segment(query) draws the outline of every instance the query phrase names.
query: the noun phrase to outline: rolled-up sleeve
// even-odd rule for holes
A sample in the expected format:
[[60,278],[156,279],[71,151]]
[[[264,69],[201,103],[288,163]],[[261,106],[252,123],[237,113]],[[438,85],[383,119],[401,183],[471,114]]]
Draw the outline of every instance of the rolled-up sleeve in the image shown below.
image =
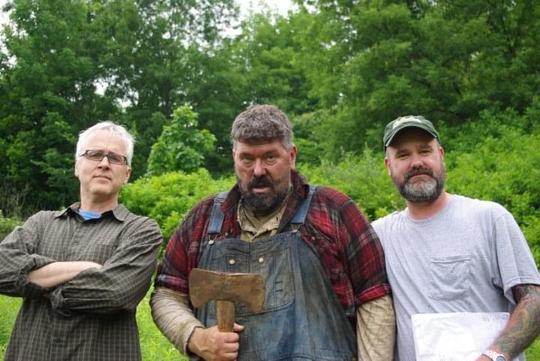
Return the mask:
[[11,296],[24,297],[42,297],[48,290],[33,283],[28,280],[28,274],[33,270],[44,266],[55,261],[52,259],[35,253],[39,240],[40,228],[42,227],[41,216],[39,213],[29,218],[22,226],[16,227],[0,244],[0,293]]
[[346,254],[349,273],[355,296],[355,304],[362,304],[376,299],[382,297],[391,293],[390,287],[387,278],[383,248],[375,232],[366,219],[355,204],[351,201],[346,204],[342,211],[342,219],[347,230],[348,236],[342,239],[347,239]]

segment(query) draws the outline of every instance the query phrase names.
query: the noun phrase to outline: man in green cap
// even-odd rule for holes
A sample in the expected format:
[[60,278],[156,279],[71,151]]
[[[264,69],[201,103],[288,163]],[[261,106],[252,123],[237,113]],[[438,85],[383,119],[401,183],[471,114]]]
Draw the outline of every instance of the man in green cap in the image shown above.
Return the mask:
[[[501,328],[493,331],[493,337],[479,350],[474,351],[468,359],[482,361],[498,361],[523,360],[523,356],[517,356],[540,334],[540,276],[529,248],[523,235],[511,214],[499,204],[447,193],[444,189],[445,177],[444,151],[437,131],[430,121],[421,116],[406,116],[395,119],[386,126],[383,139],[386,168],[396,187],[405,200],[407,208],[373,222],[373,226],[381,240],[385,253],[388,276],[393,291],[397,325],[397,348],[396,359],[400,361],[423,360],[418,331],[420,324],[415,322],[425,316],[435,319],[449,313],[451,318],[463,312],[492,317],[500,312],[509,312],[508,321],[501,321]],[[466,330],[474,329],[478,324],[470,318],[460,324]],[[443,359],[466,359],[445,353]],[[437,342],[427,343],[428,354]],[[461,349],[466,346],[462,342],[454,342]],[[466,343],[474,342],[470,337]]]

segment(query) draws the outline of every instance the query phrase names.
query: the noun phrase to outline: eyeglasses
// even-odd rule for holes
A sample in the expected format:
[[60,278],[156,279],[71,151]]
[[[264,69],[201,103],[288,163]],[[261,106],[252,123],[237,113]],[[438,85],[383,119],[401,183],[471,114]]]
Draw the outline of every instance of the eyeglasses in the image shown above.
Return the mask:
[[124,165],[128,165],[127,157],[113,152],[106,152],[102,150],[87,150],[79,156],[85,156],[86,159],[101,162],[106,156],[110,164]]

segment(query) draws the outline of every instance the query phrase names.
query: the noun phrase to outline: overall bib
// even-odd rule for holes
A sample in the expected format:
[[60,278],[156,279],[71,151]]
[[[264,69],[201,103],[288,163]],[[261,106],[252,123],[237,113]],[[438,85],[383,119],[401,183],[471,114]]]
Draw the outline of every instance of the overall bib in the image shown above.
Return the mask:
[[[243,241],[239,238],[230,238],[217,241],[212,240],[221,230],[224,215],[219,208],[227,194],[222,192],[215,200],[208,229],[208,237],[201,244],[201,256],[198,267],[214,271],[229,272],[258,273],[262,275],[266,283],[265,305],[261,313],[253,314],[243,305],[236,305],[236,322],[246,327],[240,334],[239,361],[275,361],[279,360],[300,361],[347,361],[356,360],[356,338],[352,327],[328,280],[316,255],[301,238],[299,229],[304,223],[314,191],[312,186],[308,196],[300,206],[291,223],[290,230],[279,233],[267,239],[250,242]],[[215,302],[211,302],[197,311],[197,316],[207,327],[216,325]]]

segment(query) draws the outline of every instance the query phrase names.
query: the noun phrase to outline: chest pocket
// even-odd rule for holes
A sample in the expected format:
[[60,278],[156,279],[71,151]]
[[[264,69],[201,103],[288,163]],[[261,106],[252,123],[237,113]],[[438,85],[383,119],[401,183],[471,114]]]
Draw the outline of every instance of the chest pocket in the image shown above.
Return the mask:
[[[262,275],[265,280],[265,299],[264,308],[265,312],[275,311],[288,306],[294,301],[294,284],[292,266],[291,251],[286,242],[282,242],[272,239],[272,240],[251,245],[243,244],[247,249],[240,250],[234,246],[224,247],[222,252],[212,252],[211,261],[204,267],[216,271],[238,273],[258,273]],[[237,313],[239,316],[252,314],[244,305],[239,304],[237,307]],[[214,248],[220,248],[230,242],[225,241]],[[277,244],[282,244],[282,247],[271,247]]]
[[277,251],[261,254],[254,254],[252,266],[252,271],[265,275],[266,284],[265,305],[265,310],[270,311],[274,311],[290,305],[294,299],[294,284],[292,266],[291,253],[288,248]]
[[458,255],[449,257],[432,257],[430,260],[430,282],[429,295],[432,299],[449,301],[459,299],[467,296],[471,286],[471,265],[472,261],[470,256],[464,255]]
[[103,265],[108,259],[112,257],[116,246],[110,244],[96,243],[91,243],[83,246],[79,251],[77,257],[80,260],[90,261],[98,263]]

